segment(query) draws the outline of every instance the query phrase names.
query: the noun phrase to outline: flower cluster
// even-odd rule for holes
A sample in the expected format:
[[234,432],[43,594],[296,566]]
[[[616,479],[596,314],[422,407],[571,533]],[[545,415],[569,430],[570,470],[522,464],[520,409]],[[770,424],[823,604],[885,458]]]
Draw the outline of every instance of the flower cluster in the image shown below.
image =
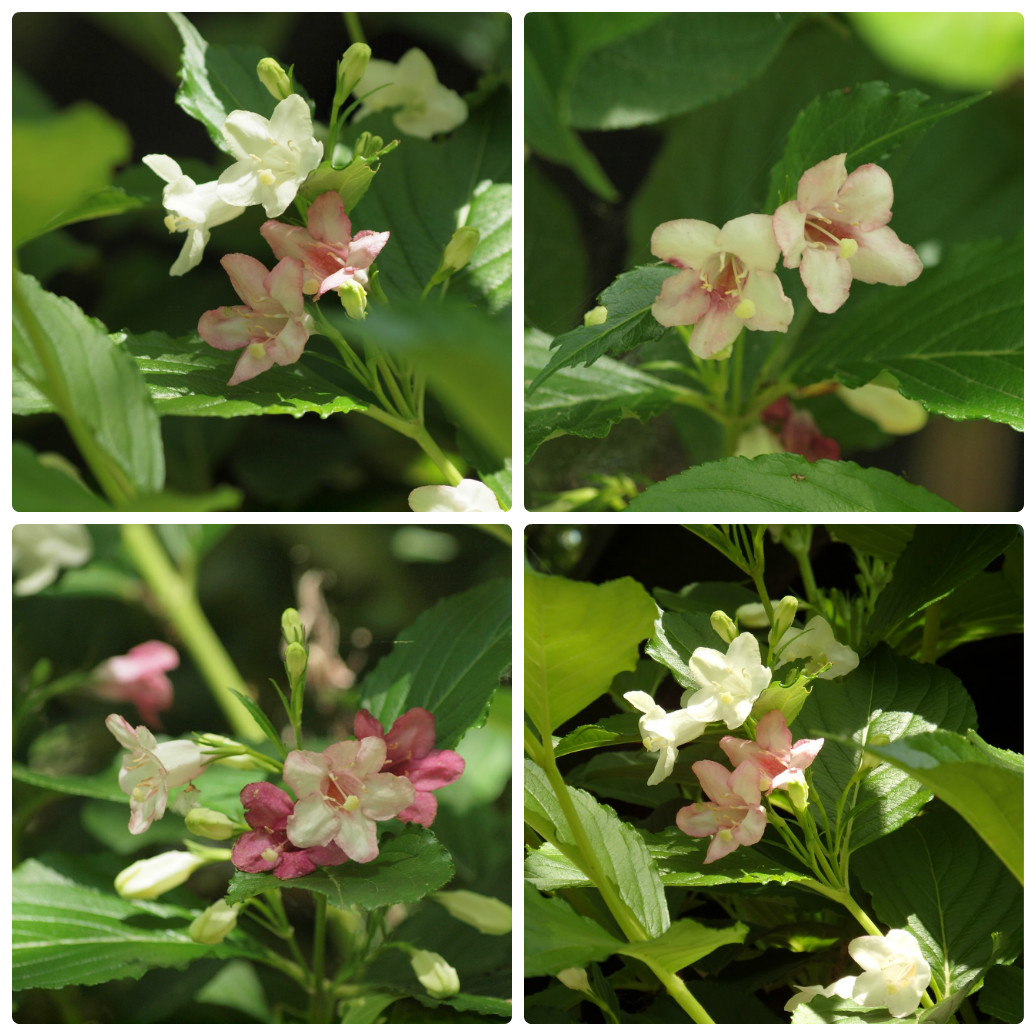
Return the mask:
[[772,216],[754,213],[733,219],[720,228],[697,219],[680,219],[661,224],[652,234],[651,253],[681,271],[665,280],[651,312],[663,326],[694,325],[688,347],[699,357],[721,356],[743,330],[787,331],[794,309],[774,270],[781,255],[786,269],[798,269],[812,305],[821,313],[833,313],[847,300],[852,280],[903,286],[919,277],[923,267],[914,249],[900,241],[889,227],[893,192],[890,176],[875,164],[865,164],[848,175],[845,154],[838,154],[804,172],[799,181],[796,198],[778,207]]

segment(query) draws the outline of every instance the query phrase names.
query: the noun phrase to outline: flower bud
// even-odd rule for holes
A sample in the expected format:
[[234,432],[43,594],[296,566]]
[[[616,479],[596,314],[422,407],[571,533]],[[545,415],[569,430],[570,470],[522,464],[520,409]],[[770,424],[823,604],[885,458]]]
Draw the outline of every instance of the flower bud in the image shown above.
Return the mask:
[[347,314],[352,319],[361,320],[365,319],[367,300],[367,294],[364,288],[354,280],[348,280],[338,290],[338,295]]
[[371,55],[371,49],[366,43],[353,43],[343,55],[338,67],[338,90],[342,98],[347,97],[361,80],[366,71]]
[[781,640],[794,621],[799,604],[798,600],[793,596],[789,595],[782,598],[774,610],[773,622],[769,636],[770,645],[778,645]]
[[725,643],[730,644],[738,635],[738,630],[736,625],[732,619],[722,610],[715,610],[710,617],[710,623],[713,629],[717,634]]
[[[608,311],[605,306],[601,305],[587,311],[584,315],[584,326],[588,327],[600,325],[606,322],[608,315]],[[569,970],[577,970],[575,969],[566,969]]]
[[207,945],[213,945],[222,942],[236,926],[238,914],[244,904],[228,905],[223,899],[211,904],[199,917],[192,922],[188,929],[188,934],[193,941]]
[[437,893],[434,897],[447,911],[453,917],[475,928],[483,934],[498,935],[510,933],[512,926],[511,908],[501,900],[464,890]]
[[422,950],[414,950],[411,955],[411,965],[417,978],[431,996],[444,998],[456,995],[460,989],[459,978],[455,969],[450,966],[442,956],[436,953]]
[[286,643],[305,643],[305,633],[299,613],[295,608],[288,608],[283,612],[281,620],[282,632]]
[[124,898],[141,899],[155,899],[163,893],[184,883],[205,861],[189,852],[173,850],[148,859],[136,861],[117,875],[114,882],[115,891]]
[[800,813],[805,810],[808,803],[809,793],[808,786],[803,778],[801,777],[789,782],[783,786],[787,794],[793,809],[796,813]]
[[441,270],[449,272],[457,272],[467,265],[480,239],[479,231],[475,227],[463,226],[456,231],[446,247],[441,265]]
[[557,973],[556,978],[564,985],[568,988],[575,991],[590,994],[591,990],[587,970],[574,967],[565,969]]
[[240,830],[240,826],[224,814],[217,811],[201,807],[195,807],[188,812],[185,818],[185,824],[189,832],[197,836],[219,841],[231,838]]
[[281,66],[274,58],[267,57],[260,60],[257,67],[257,74],[260,81],[277,101],[283,100],[293,93],[289,76],[285,72]]
[[240,749],[240,754],[214,755],[206,754],[206,758],[214,764],[224,765],[233,768],[252,770],[256,768],[255,762],[241,743],[223,735],[207,733],[199,737],[199,743],[202,748],[217,749]]
[[285,669],[289,682],[293,688],[298,683],[305,680],[306,671],[308,663],[308,654],[306,648],[302,644],[292,643],[287,646],[285,653]]

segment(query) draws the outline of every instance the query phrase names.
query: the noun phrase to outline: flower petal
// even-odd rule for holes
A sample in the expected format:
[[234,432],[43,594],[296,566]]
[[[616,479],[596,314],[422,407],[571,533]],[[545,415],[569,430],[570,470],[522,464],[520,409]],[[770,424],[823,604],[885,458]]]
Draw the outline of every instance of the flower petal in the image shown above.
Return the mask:
[[738,257],[752,270],[773,270],[780,255],[780,249],[774,234],[772,217],[764,214],[747,214],[727,222],[717,236],[717,243],[723,251],[731,252]]
[[736,317],[727,305],[713,303],[698,320],[694,325],[689,344],[690,351],[702,358],[707,358],[721,351],[734,342],[744,326],[743,321]]
[[802,257],[800,272],[810,301],[819,312],[832,313],[839,309],[848,297],[853,275],[853,271],[848,260],[842,258],[832,250],[811,247],[806,249]]
[[327,191],[319,196],[311,205],[307,212],[307,227],[309,235],[313,238],[328,244],[347,244],[351,237],[351,222],[344,210],[344,202],[338,191]]
[[773,229],[775,237],[784,256],[784,267],[793,269],[799,266],[803,250],[806,244],[805,237],[805,213],[793,199],[778,207],[773,216]]
[[777,274],[768,270],[754,270],[750,274],[742,290],[742,296],[752,301],[755,305],[755,314],[745,321],[745,326],[752,330],[786,332],[794,314],[793,303],[783,292],[783,287]]
[[711,256],[721,250],[717,242],[719,228],[709,222],[693,219],[679,219],[666,222],[657,227],[651,235],[651,253],[666,262],[684,269],[701,270]]
[[845,161],[846,153],[835,155],[804,172],[800,178],[797,191],[797,203],[801,211],[807,213],[824,208],[835,200],[836,196],[847,178]]
[[296,803],[292,815],[288,818],[286,826],[287,834],[292,843],[301,848],[312,846],[325,846],[337,835],[342,818],[347,814],[328,805],[322,796],[318,794],[299,799]]
[[663,326],[685,326],[696,323],[707,311],[712,301],[708,292],[701,286],[699,274],[693,270],[687,269],[666,279],[662,284],[659,296],[652,305],[652,316]]
[[887,224],[892,216],[893,188],[891,178],[885,170],[871,162],[857,168],[847,179],[838,194],[837,203],[840,221],[849,223],[865,232]]
[[921,275],[924,267],[915,250],[900,240],[894,231],[887,227],[881,227],[858,237],[859,249],[849,261],[853,277],[866,283],[879,283],[901,286],[911,282]]
[[268,295],[266,282],[269,272],[261,262],[251,256],[241,253],[231,253],[223,257],[220,262],[229,277],[236,292],[243,302],[254,309],[259,309]]

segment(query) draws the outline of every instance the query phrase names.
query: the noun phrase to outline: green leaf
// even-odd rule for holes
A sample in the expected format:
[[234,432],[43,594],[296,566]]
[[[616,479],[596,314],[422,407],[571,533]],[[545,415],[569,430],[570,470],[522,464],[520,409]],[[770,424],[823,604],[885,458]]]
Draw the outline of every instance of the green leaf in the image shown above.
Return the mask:
[[696,682],[692,679],[688,665],[691,656],[698,647],[708,647],[725,653],[727,646],[712,628],[709,614],[702,612],[679,613],[663,612],[656,620],[653,634],[646,647],[646,653],[667,667],[680,685],[687,689],[697,688]]
[[92,192],[73,206],[54,217],[39,233],[45,233],[69,224],[115,215],[149,205],[149,200],[143,197],[128,195],[122,187],[106,186]]
[[[811,693],[793,725],[796,736],[825,737],[825,743],[809,771],[829,817],[834,821],[840,796],[862,764],[864,748],[881,734],[891,742],[937,729],[963,732],[975,726],[975,708],[967,692],[954,675],[937,666],[914,663],[881,645],[840,681],[814,681]],[[855,848],[881,838],[916,815],[931,796],[927,788],[894,767],[878,766],[853,785],[847,800],[847,811],[859,810],[853,822],[850,845]]]
[[524,963],[526,977],[553,975],[566,968],[583,967],[592,962],[606,960],[626,945],[611,935],[594,920],[580,915],[563,899],[540,895],[532,886],[525,884]]
[[658,608],[643,588],[631,578],[623,578],[599,586],[527,572],[525,582],[525,709],[544,738],[606,691],[616,673],[633,669],[637,664],[639,644],[650,635]]
[[980,745],[947,730],[934,730],[900,739],[887,745],[868,746],[869,751],[915,779],[959,813],[1004,863],[1019,882],[1023,882],[1023,801],[1024,779],[1019,755],[1016,766],[1007,766]]
[[932,970],[932,978],[943,996],[971,988],[976,979],[993,963],[1010,963],[1022,950],[1023,894],[1019,885],[961,818],[952,813],[936,811],[925,815],[853,856],[852,866],[860,882],[871,895],[875,914],[885,925],[910,931],[917,939]]
[[256,73],[258,62],[268,54],[261,48],[252,46],[225,46],[206,42],[183,14],[169,13],[183,41],[179,86],[175,102],[188,114],[203,123],[213,143],[222,151],[231,154],[222,131],[223,124],[229,112],[239,109],[256,113],[266,118],[271,116],[277,102],[260,82]]
[[901,623],[940,599],[983,570],[1006,550],[1019,534],[1020,528],[1014,525],[928,525],[919,525],[897,561],[892,580],[881,592],[866,631],[872,638],[885,637]]
[[[795,15],[774,16],[770,13],[709,12],[672,14],[653,21],[641,31],[593,50],[581,61],[575,71],[570,93],[571,125],[584,129],[623,129],[652,123],[699,107],[735,92],[761,73],[776,55],[798,19]],[[598,18],[598,13],[580,15],[582,26]]]
[[789,375],[801,386],[835,378],[852,388],[868,382],[885,370],[897,380],[901,394],[955,420],[985,418],[1023,429],[1023,262],[1021,236],[1012,240],[975,242],[952,246],[938,265],[923,272],[918,280],[903,288],[861,286],[854,288],[854,297],[834,321],[813,321],[800,339]]
[[399,835],[382,838],[377,858],[367,863],[348,862],[337,867],[320,868],[314,873],[301,878],[282,880],[267,873],[255,874],[236,872],[230,883],[226,898],[228,903],[242,902],[263,892],[283,888],[303,889],[326,896],[330,905],[343,909],[354,907],[369,909],[400,903],[413,903],[444,885],[455,873],[450,855],[430,831],[415,825],[408,825]]
[[[669,914],[662,883],[639,830],[619,819],[614,810],[600,803],[582,789],[569,788],[568,792],[586,837],[597,869],[613,886],[649,936],[657,937],[669,928]],[[525,769],[525,797],[527,814],[545,821],[552,828],[550,840],[573,862],[586,872],[587,868],[569,822],[543,770],[527,759]]]
[[895,562],[914,534],[915,525],[840,525],[827,523],[826,527],[833,540],[847,544],[855,549],[887,562]]
[[870,82],[833,91],[818,97],[801,112],[789,132],[782,157],[772,171],[765,211],[772,212],[780,204],[795,196],[799,179],[804,172],[830,156],[845,153],[848,172],[865,163],[884,161],[898,146],[919,136],[941,119],[965,109],[988,95],[981,94],[942,104],[933,104],[925,94],[915,90],[894,93],[886,83]]
[[577,752],[623,744],[640,744],[641,739],[637,717],[630,713],[606,718],[595,723],[580,726],[559,740],[554,747],[554,753],[556,758]]
[[740,923],[720,928],[710,928],[691,919],[681,919],[676,921],[660,936],[650,941],[629,943],[620,952],[626,955],[674,973],[694,963],[724,945],[744,943],[750,929],[747,925]]
[[754,458],[732,457],[706,463],[676,475],[647,489],[632,501],[627,511],[657,511],[953,511],[957,508],[926,490],[884,470],[861,467],[853,462],[824,460],[809,462],[796,454],[771,454]]
[[496,579],[440,601],[399,634],[393,652],[379,664],[360,686],[360,702],[388,729],[399,715],[413,707],[422,706],[436,717],[436,748],[453,748],[469,728],[482,725],[502,674],[511,659],[511,593],[509,581]]
[[124,127],[94,105],[82,101],[62,112],[35,119],[17,119],[12,123],[11,142],[14,159],[12,170],[12,239],[15,247],[72,219],[58,219],[61,215],[79,208],[90,195],[109,184],[115,167],[128,159],[132,149],[130,138]]
[[25,443],[13,442],[12,447],[12,504],[16,511],[106,511],[112,509],[110,504],[87,488],[65,466],[67,462],[44,459]]
[[1024,1013],[1024,973],[1022,967],[997,965],[990,969],[986,975],[977,1005],[985,1013],[1003,1022],[1015,1024],[1022,1022]]
[[79,884],[72,876],[81,869],[81,861],[60,860],[60,869],[53,869],[55,861],[27,860],[14,870],[12,879],[13,989],[60,988],[68,985],[87,986],[118,979],[138,978],[152,967],[182,967],[196,959],[207,956],[264,958],[267,952],[238,927],[224,942],[211,947],[191,941],[186,929],[199,912],[163,903],[123,899],[114,893]]
[[73,796],[82,796],[110,802],[117,802],[127,807],[126,817],[128,822],[128,799],[126,794],[120,790],[117,782],[118,764],[102,775],[53,775],[32,771],[22,764],[15,762],[12,765],[12,776],[15,781]]
[[[525,401],[525,456],[527,462],[545,441],[561,435],[602,438],[607,435],[613,425],[627,418],[646,420],[660,413],[680,395],[680,388],[624,363],[601,357],[592,367],[569,369],[556,373]],[[528,330],[526,334],[525,359],[526,382],[532,381],[551,359],[548,347],[549,338],[540,332]]]
[[451,279],[450,290],[484,304],[486,311],[491,314],[499,313],[510,307],[512,296],[512,187],[510,183],[492,183],[485,181],[476,188],[464,225],[477,228],[480,235],[478,244],[467,266]]
[[104,462],[118,470],[111,478],[142,495],[161,490],[165,473],[159,421],[140,374],[123,345],[113,339],[100,322],[86,316],[72,300],[46,292],[35,279],[16,271],[14,298],[14,352],[16,369],[51,401],[54,409],[70,427],[81,427],[105,454]]
[[608,316],[603,324],[578,327],[555,338],[551,345],[552,355],[530,384],[527,394],[532,395],[541,384],[557,370],[582,364],[588,366],[605,354],[617,356],[629,351],[641,344],[660,338],[665,330],[651,314],[651,306],[659,294],[662,282],[674,272],[670,266],[644,266],[620,275],[599,297],[599,303],[607,308]]

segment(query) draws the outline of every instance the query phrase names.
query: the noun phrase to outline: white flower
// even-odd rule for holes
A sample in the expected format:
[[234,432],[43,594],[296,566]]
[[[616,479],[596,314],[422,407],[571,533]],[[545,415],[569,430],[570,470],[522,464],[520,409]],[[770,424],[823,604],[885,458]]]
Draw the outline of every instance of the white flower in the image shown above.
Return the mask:
[[12,528],[12,561],[15,578],[12,591],[18,596],[34,594],[53,583],[58,577],[61,568],[81,566],[88,561],[92,553],[92,543],[85,526],[70,524],[19,524]]
[[245,210],[242,206],[229,204],[219,197],[217,180],[198,185],[183,173],[175,160],[166,155],[152,154],[143,157],[142,161],[167,184],[163,192],[163,205],[168,212],[164,222],[170,233],[186,232],[186,239],[179,255],[169,271],[172,276],[182,275],[199,264],[210,237],[210,228],[233,220]]
[[886,1007],[893,1017],[902,1018],[912,1014],[918,1007],[931,978],[931,968],[922,955],[917,939],[909,932],[892,928],[885,936],[860,936],[849,943],[848,952],[865,971],[855,978],[852,999],[867,1007]]
[[194,871],[208,861],[189,852],[174,850],[162,853],[152,858],[135,861],[116,876],[114,883],[117,893],[124,898],[155,899],[163,893],[184,883]]
[[707,723],[722,719],[730,730],[741,726],[747,718],[755,701],[770,683],[771,670],[762,665],[758,641],[752,633],[742,633],[732,641],[725,654],[710,648],[699,648],[692,654],[688,667],[692,680],[699,690],[685,693],[682,703],[684,709],[700,722]]
[[[806,669],[821,679],[830,680],[849,673],[859,665],[859,656],[853,649],[837,641],[828,622],[820,616],[816,616],[808,622],[803,630],[791,628],[778,647],[778,665],[782,666],[788,662],[801,658],[809,658],[811,662]],[[817,672],[829,663],[831,667],[822,673]]]
[[389,108],[399,108],[392,120],[402,133],[427,139],[438,133],[446,132],[463,123],[468,115],[467,105],[458,93],[439,84],[433,64],[421,50],[414,48],[405,53],[398,63],[374,59],[369,62],[366,71],[353,92],[363,103],[357,114],[358,119],[371,112]]
[[222,173],[218,182],[218,195],[226,203],[237,206],[263,205],[268,217],[280,215],[294,199],[301,184],[319,164],[323,155],[323,145],[314,138],[309,106],[299,94],[293,94],[279,102],[269,120],[255,113],[241,110],[232,111],[224,122],[223,131],[229,150],[238,161]]
[[836,996],[843,999],[851,999],[856,979],[856,976],[847,976],[840,979],[826,987],[820,985],[800,986],[794,987],[800,991],[792,996],[784,1005],[786,1010],[793,1011],[801,1004],[809,1002],[815,996],[832,997]]
[[412,511],[419,512],[466,512],[489,511],[499,512],[503,510],[492,490],[481,481],[470,479],[463,479],[457,486],[439,485],[418,487],[411,492],[408,499]]
[[671,774],[675,763],[678,748],[700,736],[707,725],[683,709],[667,714],[646,692],[632,691],[624,694],[624,698],[643,714],[639,720],[639,728],[644,747],[649,752],[659,752],[659,757],[647,785],[656,785]]
[[439,954],[422,950],[414,950],[411,955],[411,965],[418,979],[431,996],[444,998],[456,995],[460,988],[459,978],[455,969]]
[[112,713],[106,720],[106,726],[119,743],[132,754],[125,756],[119,775],[119,785],[122,791],[130,796],[130,811],[129,832],[139,834],[147,830],[153,821],[162,818],[168,803],[170,790],[187,784],[203,772],[212,757],[205,757],[196,743],[186,740],[174,740],[158,744],[153,734],[144,726],[132,727],[123,717]]
[[222,942],[236,926],[238,914],[244,904],[240,903],[229,905],[222,899],[212,904],[198,917],[192,922],[188,929],[188,934],[193,941],[203,944],[212,945]]

